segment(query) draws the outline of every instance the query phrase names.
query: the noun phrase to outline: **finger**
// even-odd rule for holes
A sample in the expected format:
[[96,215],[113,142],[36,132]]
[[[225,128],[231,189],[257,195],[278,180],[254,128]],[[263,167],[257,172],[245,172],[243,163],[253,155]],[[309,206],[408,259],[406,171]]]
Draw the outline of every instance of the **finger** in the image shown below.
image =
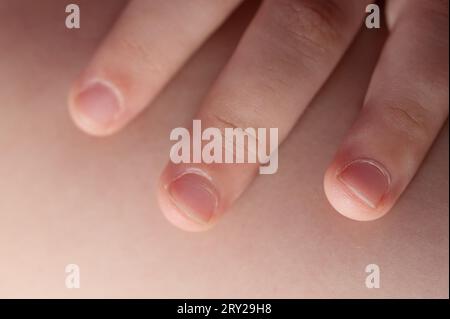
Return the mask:
[[[439,1],[404,1],[395,16],[391,11],[392,32],[385,46],[373,76],[363,109],[337,153],[325,176],[324,185],[327,196],[334,208],[347,217],[358,220],[370,220],[378,218],[390,210],[415,174],[420,164],[448,115],[448,3]],[[396,7],[400,3],[394,0]]]
[[[278,128],[278,138],[271,144],[269,139],[274,136],[266,131],[267,143],[253,133],[246,137],[256,140],[258,146],[264,145],[275,146],[285,138],[306,106],[330,74],[357,31],[365,8],[360,0],[352,1],[279,0],[265,2],[250,25],[236,51],[206,99],[197,117],[204,129],[208,127],[220,128],[222,135],[226,128]],[[203,230],[213,225],[244,191],[258,172],[258,164],[225,164],[221,163],[175,164],[170,162],[163,173],[159,193],[160,204],[168,219],[177,226],[187,230]]]
[[94,135],[106,135],[116,132],[137,115],[152,100],[187,59],[201,44],[225,19],[241,0],[214,1],[202,0],[187,1],[181,0],[166,1],[162,0],[133,0],[127,7],[110,33],[98,49],[89,65],[72,87],[69,97],[69,107],[73,118],[78,126],[83,130]]

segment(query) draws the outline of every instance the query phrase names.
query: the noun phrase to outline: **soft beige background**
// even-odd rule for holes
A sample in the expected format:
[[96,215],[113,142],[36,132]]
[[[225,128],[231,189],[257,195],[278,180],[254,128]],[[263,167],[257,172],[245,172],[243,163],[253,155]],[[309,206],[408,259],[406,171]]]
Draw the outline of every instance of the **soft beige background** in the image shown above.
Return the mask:
[[[158,209],[154,194],[158,175],[167,160],[170,146],[169,133],[172,128],[187,125],[211,82],[232,50],[240,31],[251,13],[251,5],[234,17],[193,59],[148,111],[121,134],[107,139],[91,138],[76,130],[66,111],[66,93],[70,82],[88,60],[96,45],[123,5],[123,1],[82,1],[82,28],[78,31],[64,29],[65,1],[0,0],[0,297],[271,297],[448,297],[448,190],[448,126],[444,129],[418,174],[392,213],[375,222],[362,223],[349,220],[334,212],[326,200],[322,188],[323,173],[345,131],[357,114],[383,36],[381,31],[366,31],[280,150],[280,166],[278,174],[258,177],[252,186],[218,226],[207,233],[185,233],[168,224]],[[81,268],[81,290],[66,290],[64,266],[76,262]],[[365,288],[365,265],[377,263],[381,269],[381,289]]]

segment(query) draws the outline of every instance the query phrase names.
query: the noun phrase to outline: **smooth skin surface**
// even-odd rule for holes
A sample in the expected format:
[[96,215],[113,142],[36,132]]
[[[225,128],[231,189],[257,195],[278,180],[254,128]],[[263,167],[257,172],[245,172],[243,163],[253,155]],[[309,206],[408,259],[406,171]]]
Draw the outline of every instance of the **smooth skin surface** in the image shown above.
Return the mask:
[[[338,297],[448,297],[448,128],[446,124],[417,174],[390,214],[371,223],[359,223],[336,214],[323,193],[323,176],[328,163],[359,113],[384,36],[381,32],[366,31],[361,34],[334,74],[311,104],[280,149],[280,165],[278,173],[272,176],[258,176],[217,226],[205,233],[183,233],[166,222],[153,195],[158,189],[158,177],[167,160],[171,144],[168,137],[172,128],[189,124],[199,105],[235,48],[239,35],[250,18],[251,8],[241,11],[204,46],[167,87],[146,112],[117,135],[102,139],[87,136],[73,126],[66,110],[66,93],[73,79],[86,64],[124,6],[123,2],[113,1],[105,8],[100,1],[81,1],[84,16],[81,31],[64,29],[64,1],[42,1],[39,12],[22,1],[4,1],[0,1],[0,47],[4,58],[0,60],[0,150],[0,257],[0,297]],[[64,289],[64,266],[76,262],[81,268],[81,290]],[[366,289],[364,268],[373,262],[381,268],[381,289]]]

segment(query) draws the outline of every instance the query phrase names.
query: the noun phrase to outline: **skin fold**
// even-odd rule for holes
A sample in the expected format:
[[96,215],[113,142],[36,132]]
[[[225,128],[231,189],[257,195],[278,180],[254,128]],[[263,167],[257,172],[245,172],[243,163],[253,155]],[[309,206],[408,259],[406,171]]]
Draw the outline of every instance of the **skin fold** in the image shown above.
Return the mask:
[[[81,30],[73,31],[64,28],[64,7],[70,1],[42,0],[39,13],[19,1],[0,1],[0,70],[0,178],[0,297],[188,297],[193,298],[216,297],[323,297],[431,297],[448,298],[448,123],[441,131],[415,177],[389,215],[370,223],[357,222],[338,215],[328,202],[323,190],[323,176],[339,145],[359,113],[385,34],[366,30],[358,35],[351,49],[296,125],[279,150],[279,169],[275,175],[258,176],[217,226],[204,233],[185,233],[170,225],[160,212],[156,196],[159,176],[167,161],[170,148],[169,134],[172,128],[189,125],[206,93],[230,56],[254,11],[250,6],[236,13],[196,54],[166,87],[149,109],[117,135],[101,139],[85,135],[74,126],[66,108],[67,92],[73,80],[90,59],[99,42],[108,31],[124,5],[123,1],[109,1],[107,7],[96,1],[81,1],[84,16]],[[73,262],[81,268],[81,289],[66,289],[64,267]],[[381,269],[381,289],[366,289],[365,266],[376,263]]]

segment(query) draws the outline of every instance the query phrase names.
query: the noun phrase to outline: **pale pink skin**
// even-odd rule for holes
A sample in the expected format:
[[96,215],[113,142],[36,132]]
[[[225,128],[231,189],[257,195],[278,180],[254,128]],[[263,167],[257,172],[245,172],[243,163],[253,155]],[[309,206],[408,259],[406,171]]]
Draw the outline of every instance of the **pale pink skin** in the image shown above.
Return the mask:
[[[440,1],[397,0],[387,2],[386,13],[390,34],[373,73],[361,113],[341,145],[325,176],[324,186],[328,199],[337,211],[355,220],[371,220],[379,218],[391,209],[411,180],[448,115],[448,6]],[[229,61],[199,107],[196,118],[201,119],[204,127],[278,127],[280,143],[284,140],[336,66],[357,33],[364,18],[367,1],[356,0],[323,2],[308,0],[266,0],[258,10]],[[79,127],[88,133],[99,136],[110,135],[120,130],[150,103],[189,57],[228,16],[239,4],[240,0],[214,1],[149,1],[133,0],[125,9],[71,90],[69,100],[71,114]],[[171,222],[183,229],[196,230],[208,229],[210,225],[193,225],[208,216],[206,224],[215,222],[247,188],[257,171],[257,165],[227,167],[219,165],[198,168],[203,176],[210,171],[214,200],[209,198],[211,193],[195,183],[195,179],[179,183],[185,188],[177,188],[177,205],[170,193],[171,186],[164,179],[158,192],[162,210]],[[83,100],[78,98],[91,83],[102,83],[111,92],[108,99],[105,88]],[[378,163],[378,170],[373,171],[374,165],[361,165],[340,175],[351,162]],[[172,178],[173,163],[169,163],[165,174]],[[93,120],[86,120],[91,112]],[[411,41],[410,33],[417,40]]]
[[[364,32],[281,147],[279,172],[272,176],[258,176],[218,224],[207,232],[192,234],[175,229],[162,216],[154,195],[158,190],[158,176],[166,163],[171,145],[168,136],[172,128],[190,124],[200,101],[227,60],[249,15],[240,13],[196,55],[145,113],[118,134],[105,139],[91,138],[73,126],[64,107],[67,89],[75,76],[89,60],[95,48],[123,7],[123,1],[80,1],[85,19],[79,32],[66,31],[63,24],[64,0],[28,1],[0,0],[0,23],[1,54],[0,65],[0,213],[0,297],[113,298],[258,298],[345,297],[358,298],[448,298],[448,124],[441,132],[412,182],[390,214],[372,223],[357,223],[334,212],[322,190],[323,173],[359,112],[382,39],[378,32]],[[344,192],[334,174],[356,157],[364,155],[353,150],[339,154],[327,174],[334,189]],[[81,289],[71,290],[64,287],[64,265],[77,262],[81,268]],[[381,289],[366,289],[364,267],[372,262],[381,267]],[[378,159],[391,172],[399,172],[403,166]],[[407,175],[396,175],[397,181],[408,180],[416,172],[412,168]]]

